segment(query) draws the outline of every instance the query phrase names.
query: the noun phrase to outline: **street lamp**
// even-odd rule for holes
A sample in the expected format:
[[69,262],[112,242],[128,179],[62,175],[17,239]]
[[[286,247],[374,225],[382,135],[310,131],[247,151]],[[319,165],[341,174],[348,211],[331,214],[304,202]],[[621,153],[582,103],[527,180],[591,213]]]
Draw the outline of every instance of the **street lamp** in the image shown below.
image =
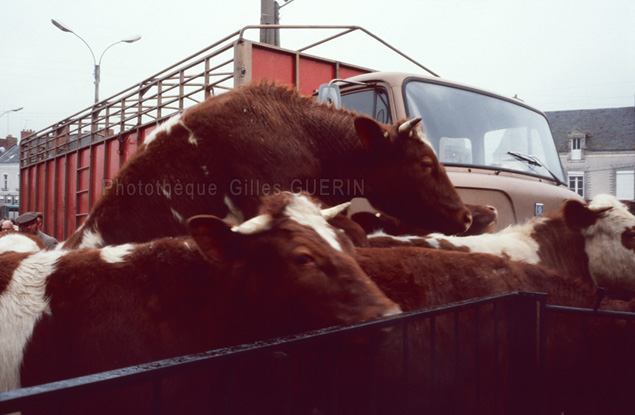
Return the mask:
[[92,49],[85,40],[75,33],[70,28],[59,21],[54,20],[56,19],[51,19],[52,24],[56,27],[62,31],[71,33],[78,37],[89,49],[91,53],[94,63],[95,92],[95,103],[99,102],[99,94],[100,72],[100,67],[103,56],[108,49],[113,46],[120,43],[132,43],[137,41],[141,39],[141,35],[136,35],[125,38],[112,44],[105,49],[102,53],[98,61],[96,59]]
[[[9,113],[11,112],[15,112],[19,111],[23,109],[23,107],[19,107],[14,109],[8,110],[6,111],[1,114],[0,113],[0,117],[4,116],[4,115]],[[9,121],[7,121],[7,137],[9,134]]]
[[6,111],[1,114],[0,113],[0,117],[1,117],[6,114],[10,112],[15,112],[19,111],[23,109],[23,107],[18,107],[20,108],[17,108],[9,110]]

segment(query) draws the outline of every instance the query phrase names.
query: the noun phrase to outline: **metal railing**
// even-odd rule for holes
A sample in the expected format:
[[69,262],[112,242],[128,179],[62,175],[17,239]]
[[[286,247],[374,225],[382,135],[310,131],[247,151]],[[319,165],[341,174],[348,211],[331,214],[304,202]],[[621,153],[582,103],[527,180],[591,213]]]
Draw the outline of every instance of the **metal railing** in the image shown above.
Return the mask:
[[21,141],[21,167],[23,168],[54,157],[104,140],[110,137],[118,136],[150,124],[158,122],[174,114],[203,101],[210,96],[232,88],[234,76],[234,60],[233,49],[236,42],[243,38],[244,32],[251,29],[270,28],[293,29],[334,29],[343,31],[313,44],[300,48],[295,52],[301,52],[356,31],[362,32],[399,55],[428,72],[435,75],[432,71],[363,28],[356,26],[269,26],[248,26],[225,37],[188,57],[128,88],[27,137]]
[[[347,327],[335,327],[289,337],[180,357],[11,391],[0,394],[0,413],[45,408],[45,413],[60,412],[73,408],[74,402],[140,385],[146,385],[146,394],[135,392],[134,402],[147,400],[147,413],[160,414],[168,410],[171,398],[176,406],[192,400],[188,397],[164,396],[170,388],[170,379],[188,374],[231,369],[221,376],[220,407],[224,413],[244,413],[245,391],[237,386],[244,383],[235,370],[241,363],[251,369],[272,356],[278,356],[283,375],[276,381],[257,382],[257,387],[276,386],[265,394],[276,396],[276,408],[262,408],[263,402],[258,402],[260,413],[297,413],[304,402],[299,384],[308,383],[312,392],[320,391],[315,404],[325,413],[384,413],[387,405],[393,413],[405,413],[422,405],[424,410],[447,410],[450,404],[453,413],[477,409],[484,413],[539,414],[544,402],[535,392],[544,389],[544,377],[535,369],[544,358],[546,340],[538,336],[537,327],[544,327],[545,294],[510,293],[462,302]],[[304,370],[302,364],[325,359],[310,367],[317,370]],[[465,365],[475,359],[467,350],[482,358],[474,365]],[[354,410],[346,404],[354,396]],[[203,404],[218,407],[219,403],[212,401]],[[257,376],[249,369],[246,377]],[[484,376],[492,381],[488,384],[483,382]],[[256,396],[255,392],[247,391],[247,396]],[[351,382],[350,373],[358,375]],[[359,346],[361,338],[368,340]]]

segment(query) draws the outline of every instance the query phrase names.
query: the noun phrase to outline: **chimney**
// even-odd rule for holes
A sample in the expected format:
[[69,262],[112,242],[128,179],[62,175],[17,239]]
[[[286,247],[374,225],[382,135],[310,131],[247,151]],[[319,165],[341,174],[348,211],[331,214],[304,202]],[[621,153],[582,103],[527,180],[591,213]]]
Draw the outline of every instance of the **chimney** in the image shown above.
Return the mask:
[[10,134],[4,139],[0,139],[0,146],[1,146],[8,150],[9,149],[18,144],[18,139]]
[[21,139],[23,139],[29,136],[30,135],[35,133],[35,131],[33,130],[22,130],[21,133]]

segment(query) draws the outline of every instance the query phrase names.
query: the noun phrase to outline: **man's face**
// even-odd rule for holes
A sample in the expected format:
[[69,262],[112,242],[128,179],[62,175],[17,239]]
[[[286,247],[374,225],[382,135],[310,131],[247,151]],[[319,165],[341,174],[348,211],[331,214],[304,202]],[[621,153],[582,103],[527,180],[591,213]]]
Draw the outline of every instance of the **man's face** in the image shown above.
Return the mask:
[[33,221],[23,224],[19,225],[20,232],[35,235],[37,235],[38,229],[38,225],[37,220],[33,220]]
[[5,221],[2,225],[1,230],[3,235],[4,234],[10,233],[13,231],[13,227],[11,223],[9,221]]

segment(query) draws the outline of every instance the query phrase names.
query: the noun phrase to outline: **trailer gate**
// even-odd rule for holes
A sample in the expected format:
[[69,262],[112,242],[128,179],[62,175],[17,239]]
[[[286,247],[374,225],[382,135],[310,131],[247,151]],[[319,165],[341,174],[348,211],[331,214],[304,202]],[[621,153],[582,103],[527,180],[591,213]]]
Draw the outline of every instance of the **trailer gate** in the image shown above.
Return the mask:
[[[391,413],[430,413],[545,414],[548,399],[546,374],[547,332],[563,329],[547,322],[554,315],[568,315],[580,320],[586,337],[591,319],[623,320],[631,329],[635,313],[610,312],[546,305],[546,294],[528,293],[509,293],[482,298],[345,327],[334,327],[293,336],[196,354],[0,393],[0,413],[46,408],[47,413],[63,413],[77,402],[137,386],[145,387],[135,391],[135,399],[147,401],[147,413],[162,414],[171,398],[178,404],[188,398],[171,396],[168,391],[171,380],[188,374],[208,372],[216,374],[222,371],[222,381],[199,386],[209,389],[204,392],[221,400],[204,403],[224,413],[242,413],[245,397],[270,397],[276,408],[270,408],[272,413],[297,414],[305,402],[301,382],[307,381],[323,413],[351,413],[351,397],[357,412],[367,414],[384,414],[389,407]],[[265,361],[265,374],[270,375],[273,361],[278,375],[255,384],[258,388],[274,385],[276,390],[268,389],[264,393],[244,389],[245,381],[258,375],[248,370]],[[589,401],[581,403],[587,413],[601,413],[606,396],[591,395]],[[629,335],[623,349],[632,350],[633,336]],[[349,354],[347,347],[355,343],[355,354]],[[586,348],[585,353],[592,353],[588,343],[580,346]],[[355,372],[355,383],[346,377]],[[307,375],[307,366],[314,371]]]

